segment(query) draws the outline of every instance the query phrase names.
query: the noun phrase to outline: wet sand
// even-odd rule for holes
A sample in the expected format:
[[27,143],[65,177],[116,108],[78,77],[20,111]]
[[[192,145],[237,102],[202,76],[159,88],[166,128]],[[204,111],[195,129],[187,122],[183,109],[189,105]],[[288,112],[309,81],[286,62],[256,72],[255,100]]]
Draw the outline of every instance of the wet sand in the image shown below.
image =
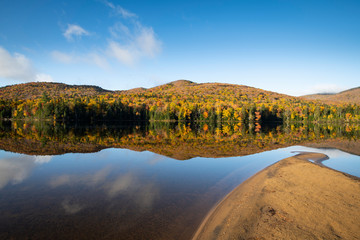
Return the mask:
[[301,153],[296,156],[284,159],[270,166],[244,182],[234,190],[208,214],[192,239],[328,239],[360,239],[360,179],[325,167],[308,161],[309,158],[315,162],[326,159],[327,155],[316,153]]

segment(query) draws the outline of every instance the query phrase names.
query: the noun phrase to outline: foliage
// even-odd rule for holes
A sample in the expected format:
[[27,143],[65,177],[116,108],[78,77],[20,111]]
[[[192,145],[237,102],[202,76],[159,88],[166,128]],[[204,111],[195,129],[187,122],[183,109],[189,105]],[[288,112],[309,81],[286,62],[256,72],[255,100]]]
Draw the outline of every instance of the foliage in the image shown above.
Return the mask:
[[[301,100],[297,98],[250,87],[238,85],[212,83],[198,84],[187,81],[178,81],[148,89],[135,89],[127,91],[117,91],[111,92],[88,86],[69,86],[62,84],[49,85],[40,82],[38,86],[34,83],[19,85],[2,89],[2,95],[0,95],[0,119],[35,119],[68,122],[82,122],[93,123],[99,121],[123,122],[128,121],[177,121],[219,123],[235,123],[240,125],[250,123],[260,127],[261,123],[273,121],[281,121],[287,124],[294,122],[360,122],[360,105],[348,104],[327,104],[313,101]],[[12,91],[17,91],[23,88],[28,90],[27,98],[4,98]],[[37,93],[33,97],[29,97],[30,92],[36,85]],[[61,95],[52,89],[62,88]],[[91,89],[90,93],[81,93],[83,89]],[[40,95],[39,87],[44,90]]]
[[228,123],[224,123],[212,125],[204,122],[200,124],[164,122],[155,122],[145,125],[135,125],[122,127],[107,125],[88,127],[75,127],[67,125],[36,121],[37,122],[14,121],[12,122],[4,122],[0,127],[0,148],[5,150],[38,155],[60,154],[68,152],[93,152],[105,148],[125,148],[140,151],[147,150],[178,159],[187,159],[198,156],[207,157],[218,157],[246,155],[293,145],[309,143],[318,143],[325,140],[348,141],[355,141],[360,138],[360,126],[355,124],[325,125],[306,125],[302,124],[261,126],[259,131],[252,124],[248,126]]

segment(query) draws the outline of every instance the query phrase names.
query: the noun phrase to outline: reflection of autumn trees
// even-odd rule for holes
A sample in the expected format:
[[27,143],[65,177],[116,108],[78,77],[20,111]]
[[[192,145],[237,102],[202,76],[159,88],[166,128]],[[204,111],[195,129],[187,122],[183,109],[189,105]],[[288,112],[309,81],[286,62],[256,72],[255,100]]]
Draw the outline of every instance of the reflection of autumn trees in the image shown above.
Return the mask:
[[[149,89],[142,89],[126,91],[110,92],[90,90],[88,95],[81,93],[81,91],[61,88],[62,94],[55,94],[50,88],[46,88],[40,97],[38,88],[35,98],[1,98],[0,103],[0,118],[21,119],[44,119],[68,122],[122,121],[175,121],[205,121],[209,123],[258,123],[257,128],[261,122],[282,121],[287,123],[296,122],[360,122],[360,107],[356,105],[346,104],[331,105],[318,102],[301,100],[297,98],[265,91],[258,89],[244,86],[225,84],[197,84],[184,81],[172,83]],[[47,95],[48,90],[52,95]]]
[[89,152],[111,147],[120,148],[125,148],[140,151],[147,150],[178,159],[186,159],[197,156],[211,157],[240,156],[297,144],[319,142],[327,139],[355,141],[360,138],[360,126],[355,124],[327,125],[304,125],[300,124],[286,125],[253,127],[249,128],[244,125],[224,123],[212,125],[207,123],[195,124],[160,122],[155,122],[149,125],[141,125],[123,128],[107,126],[101,126],[89,128],[72,128],[59,124],[54,125],[41,122],[30,123],[19,121],[3,126],[0,134],[2,149],[22,152],[30,154],[58,154],[68,152]]

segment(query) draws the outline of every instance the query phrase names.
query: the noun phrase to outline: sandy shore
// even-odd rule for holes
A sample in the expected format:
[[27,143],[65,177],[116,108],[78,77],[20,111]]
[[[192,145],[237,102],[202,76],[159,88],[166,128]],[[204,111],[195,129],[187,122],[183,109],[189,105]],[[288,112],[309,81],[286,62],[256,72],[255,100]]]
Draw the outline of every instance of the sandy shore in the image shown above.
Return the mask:
[[200,226],[193,239],[319,239],[360,239],[360,179],[330,169],[310,162],[304,159],[320,160],[328,156],[318,153],[303,153],[280,161],[258,173],[240,185],[233,191],[216,207],[212,210]]

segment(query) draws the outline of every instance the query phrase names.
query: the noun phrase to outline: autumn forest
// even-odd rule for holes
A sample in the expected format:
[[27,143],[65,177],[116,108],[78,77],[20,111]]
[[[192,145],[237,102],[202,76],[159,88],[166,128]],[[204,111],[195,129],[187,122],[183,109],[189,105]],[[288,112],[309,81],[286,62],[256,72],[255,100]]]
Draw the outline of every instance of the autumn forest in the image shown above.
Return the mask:
[[176,121],[220,123],[253,124],[258,125],[264,122],[280,122],[284,123],[297,122],[327,123],[336,122],[360,122],[360,105],[349,103],[332,103],[293,97],[246,86],[214,83],[197,84],[186,80],[181,80],[149,89],[142,88],[125,91],[108,91],[94,86],[75,86],[53,83],[29,83],[5,87],[0,89],[0,119],[50,120],[58,122],[73,123],[79,122],[83,123],[141,121]]

